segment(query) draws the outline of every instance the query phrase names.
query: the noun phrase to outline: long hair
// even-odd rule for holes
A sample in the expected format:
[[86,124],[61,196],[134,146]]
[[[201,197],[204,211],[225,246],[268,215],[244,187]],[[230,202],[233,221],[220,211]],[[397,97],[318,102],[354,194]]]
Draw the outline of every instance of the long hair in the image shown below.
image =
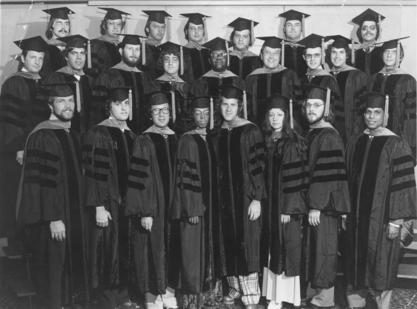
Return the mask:
[[[105,18],[101,21],[100,28],[100,34],[103,35],[106,33],[107,29],[107,21],[111,19]],[[122,26],[121,31],[122,29],[122,32],[125,27],[126,21],[122,19]]]
[[[47,39],[51,39],[53,35],[52,28],[54,23],[57,18],[50,18],[50,19],[48,23],[46,28],[45,35]],[[69,33],[71,33],[71,21],[69,24]]]
[[[363,44],[363,39],[361,33],[361,29],[363,25],[364,22],[362,22],[359,26],[356,32],[357,37],[361,44],[362,42]],[[377,29],[376,40],[378,40],[380,36],[380,25],[376,22],[375,21]]]
[[176,56],[177,57],[179,62],[178,75],[180,75],[180,71],[181,61],[180,52],[170,49],[169,49],[161,52],[158,58],[156,65],[157,70],[165,71],[163,66],[164,62],[164,56],[172,54]]
[[[188,34],[188,30],[190,23],[190,21],[188,20],[184,27],[184,32],[185,38],[188,42],[189,40]],[[205,35],[206,30],[204,26],[204,23],[203,26],[204,31],[203,35]]]
[[[250,29],[248,29],[249,31],[249,46],[250,48],[253,44],[252,31],[251,33]],[[233,40],[236,30],[233,30],[230,36],[230,37],[229,41],[233,43]]]

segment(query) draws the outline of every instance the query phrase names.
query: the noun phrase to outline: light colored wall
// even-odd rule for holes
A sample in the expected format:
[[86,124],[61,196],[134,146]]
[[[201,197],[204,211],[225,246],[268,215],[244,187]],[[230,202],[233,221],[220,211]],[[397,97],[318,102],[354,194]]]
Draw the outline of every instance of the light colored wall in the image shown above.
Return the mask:
[[[141,9],[163,9],[169,12],[173,17],[170,24],[169,36],[172,41],[185,44],[183,30],[186,20],[180,17],[178,13],[199,12],[212,16],[207,21],[209,39],[218,36],[227,38],[232,30],[225,25],[237,17],[244,17],[253,19],[261,23],[255,28],[255,36],[276,35],[281,27],[281,19],[276,16],[287,9],[294,8],[311,15],[306,21],[306,34],[315,33],[323,35],[340,34],[349,37],[357,31],[349,21],[368,7],[369,6],[350,5],[348,0],[332,1],[330,5],[317,5],[326,1],[315,1],[314,5],[287,6],[279,5],[256,5],[257,1],[246,1],[244,6],[226,5],[175,5],[153,6],[127,5],[121,6],[116,4],[115,7],[132,14],[127,22],[127,33],[144,34],[143,30],[147,16],[141,13]],[[44,35],[47,19],[47,15],[41,11],[48,7],[58,7],[66,4],[45,5],[37,2],[31,5],[4,4],[0,6],[1,30],[0,67],[0,83],[16,69],[18,63],[10,58],[21,51],[12,42],[19,39],[36,35]],[[369,7],[386,16],[383,25],[381,40],[385,40],[410,35],[411,38],[403,41],[405,52],[405,58],[402,65],[403,69],[417,77],[417,19],[417,4],[396,5],[401,2],[391,1],[389,6],[385,0],[383,5],[374,5]],[[70,8],[77,13],[72,18],[72,34],[81,34],[90,38],[99,37],[99,23],[105,14],[95,6],[84,4],[70,4]],[[252,48],[253,52],[258,52],[262,43],[259,39]],[[112,1],[105,1],[105,3],[110,5]],[[211,3],[209,0],[203,3]],[[116,1],[112,3],[120,3]]]

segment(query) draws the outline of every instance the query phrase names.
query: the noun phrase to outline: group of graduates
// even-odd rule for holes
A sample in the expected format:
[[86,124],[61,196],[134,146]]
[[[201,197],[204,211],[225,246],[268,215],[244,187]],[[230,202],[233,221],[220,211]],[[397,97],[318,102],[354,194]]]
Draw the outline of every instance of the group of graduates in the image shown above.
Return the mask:
[[261,296],[265,296],[269,308],[304,307],[319,308],[335,306],[334,289],[338,269],[344,272],[348,307],[361,308],[373,300],[379,307],[388,309],[402,249],[412,238],[412,219],[417,217],[414,167],[416,154],[416,80],[399,68],[404,53],[399,39],[378,43],[383,16],[369,8],[352,20],[358,27],[358,42],[339,35],[323,36],[314,34],[304,37],[304,21],[310,15],[293,10],[283,12],[285,39],[274,36],[257,37],[264,42],[259,56],[248,50],[255,40],[254,29],[258,22],[239,17],[228,25],[234,29],[229,40],[217,37],[207,42],[206,16],[199,13],[181,14],[188,19],[184,29],[187,46],[164,41],[169,14],[164,11],[144,11],[149,17],[145,27],[146,37],[123,33],[128,13],[112,8],[103,8],[106,14],[100,26],[101,36],[92,41],[80,35],[70,35],[70,8],[45,9],[51,16],[46,32],[47,42],[39,36],[14,42],[22,49],[19,70],[3,83],[0,99],[1,187],[2,226],[11,246],[19,246],[23,239],[23,249],[32,254],[31,263],[41,307],[56,308],[97,303],[98,308],[138,308],[137,302],[142,301],[147,309],[220,307],[241,303],[247,308],[256,308]]

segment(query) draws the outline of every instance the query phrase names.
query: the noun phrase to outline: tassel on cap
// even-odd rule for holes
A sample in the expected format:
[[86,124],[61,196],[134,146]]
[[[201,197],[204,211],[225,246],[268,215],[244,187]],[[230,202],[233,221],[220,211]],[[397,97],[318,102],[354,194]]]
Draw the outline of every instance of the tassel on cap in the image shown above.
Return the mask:
[[132,121],[133,117],[133,102],[132,93],[132,89],[129,89],[128,94],[129,110],[129,121]]
[[180,49],[180,75],[183,75],[184,73],[184,60],[183,51],[183,47],[181,44]]
[[91,51],[91,43],[89,39],[87,42],[87,66],[90,70],[92,68]]
[[209,126],[210,124],[210,129],[213,130],[214,126],[214,108],[213,97],[210,97],[210,120],[209,118],[210,123]]
[[81,99],[80,88],[79,81],[77,81],[75,82],[76,88],[76,109],[79,114],[81,111]]
[[251,21],[250,28],[251,41],[251,45],[253,45],[255,41],[254,30],[254,21]]
[[326,97],[324,113],[324,117],[328,117],[330,113],[330,97],[331,93],[330,88],[327,88],[326,93]]
[[323,65],[325,62],[325,47],[324,38],[321,38],[321,64]]
[[387,94],[385,97],[384,115],[383,122],[383,126],[386,127],[387,127],[388,123],[389,111],[389,97]]
[[227,55],[227,67],[229,67],[230,63],[230,56],[228,47],[228,43],[229,42],[225,41],[225,47]]
[[281,65],[284,66],[285,66],[285,43],[283,39],[281,42]]
[[378,23],[379,33],[379,39],[381,36],[382,30],[381,23],[382,19],[380,14],[378,14],[378,21],[377,25]]
[[243,91],[243,115],[246,120],[248,118],[247,111],[247,96],[246,91]]
[[293,111],[293,101],[291,98],[289,101],[289,112],[290,124],[290,128],[293,129],[294,129]]
[[170,92],[171,98],[172,111],[172,115],[173,123],[175,123],[176,119],[176,106],[175,97],[175,93],[172,89]]
[[141,39],[142,56],[142,65],[146,65],[146,39],[144,38]]
[[401,42],[397,41],[396,54],[396,58],[395,67],[398,68],[400,67],[400,62],[401,52],[400,43]]
[[301,26],[302,28],[301,30],[303,38],[305,37],[305,16],[306,15],[302,14]]
[[167,41],[170,41],[170,36],[171,38],[170,31],[170,18],[168,15],[165,19],[165,26],[166,24],[165,31],[167,39]]
[[354,41],[355,40],[351,39],[351,62],[354,66],[355,62],[355,50]]
[[208,34],[206,21],[206,17],[203,17],[202,20],[203,20],[204,34],[204,43],[208,41]]

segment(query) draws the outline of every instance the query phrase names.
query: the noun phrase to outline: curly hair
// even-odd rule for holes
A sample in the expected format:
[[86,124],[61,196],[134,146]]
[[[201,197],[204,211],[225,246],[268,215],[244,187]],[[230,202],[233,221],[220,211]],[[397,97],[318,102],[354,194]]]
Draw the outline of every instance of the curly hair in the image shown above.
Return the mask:
[[180,52],[176,50],[172,49],[162,50],[158,58],[156,65],[157,70],[164,71],[164,66],[163,68],[164,62],[164,57],[171,54],[176,56],[177,57],[179,62],[181,61]]

